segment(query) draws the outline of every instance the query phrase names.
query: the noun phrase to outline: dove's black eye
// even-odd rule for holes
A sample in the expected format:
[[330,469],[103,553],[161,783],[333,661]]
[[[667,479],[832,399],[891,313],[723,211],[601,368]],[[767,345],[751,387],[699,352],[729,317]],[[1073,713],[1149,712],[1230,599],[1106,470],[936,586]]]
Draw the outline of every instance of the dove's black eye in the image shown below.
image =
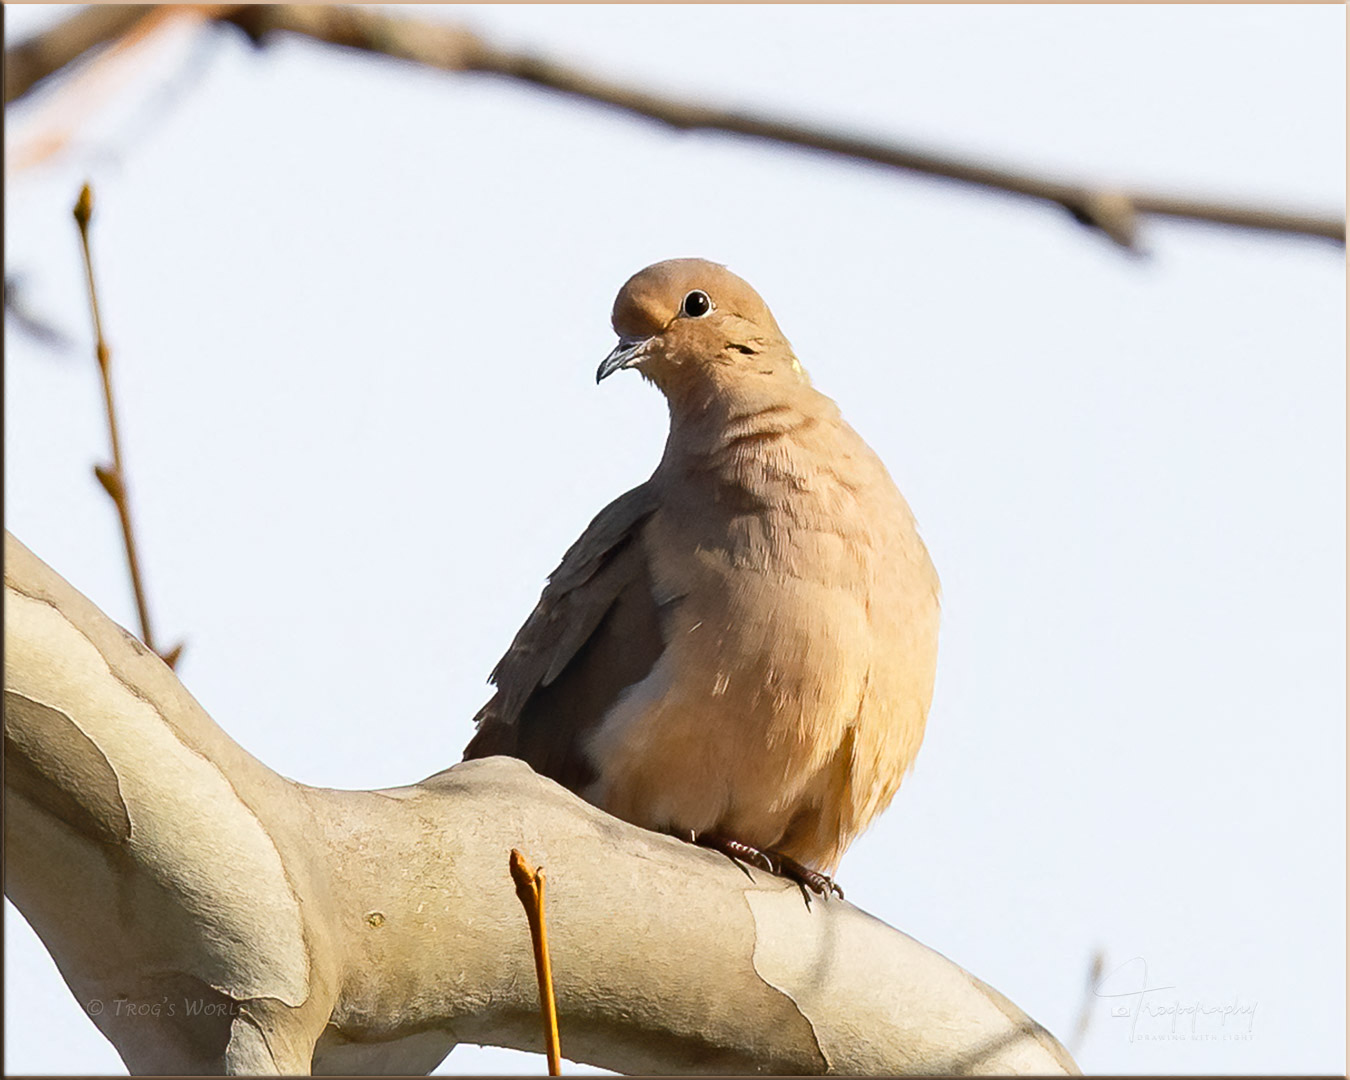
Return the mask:
[[702,317],[712,310],[712,303],[707,294],[700,290],[693,290],[686,295],[683,301],[681,310],[683,315],[692,318]]

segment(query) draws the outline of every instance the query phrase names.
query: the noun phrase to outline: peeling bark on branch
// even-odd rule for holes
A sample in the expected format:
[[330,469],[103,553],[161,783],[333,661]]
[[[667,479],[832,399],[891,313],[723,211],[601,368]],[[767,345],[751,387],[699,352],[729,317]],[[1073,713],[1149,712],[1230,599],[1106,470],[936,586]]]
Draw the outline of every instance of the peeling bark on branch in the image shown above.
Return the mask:
[[805,903],[796,887],[754,871],[749,877],[722,857],[612,819],[511,759],[462,764],[409,787],[380,791],[317,790],[282,778],[242,750],[204,712],[163,663],[7,533],[5,551],[6,891],[48,947],[71,991],[135,1073],[427,1072],[459,1041],[537,1050],[541,1041],[530,943],[506,868],[509,849],[519,846],[550,872],[550,933],[564,1050],[574,1059],[629,1072],[913,1073],[1006,1072],[1061,1074],[1077,1071],[1062,1046],[1002,996],[930,949],[842,901]]

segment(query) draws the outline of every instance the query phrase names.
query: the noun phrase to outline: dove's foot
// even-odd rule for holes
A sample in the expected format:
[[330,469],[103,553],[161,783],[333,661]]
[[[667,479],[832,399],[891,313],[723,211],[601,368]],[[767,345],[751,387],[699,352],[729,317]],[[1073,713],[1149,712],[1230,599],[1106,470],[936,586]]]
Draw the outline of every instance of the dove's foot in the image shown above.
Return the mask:
[[805,866],[790,857],[776,853],[770,853],[770,857],[778,862],[777,873],[795,881],[826,899],[833,895],[842,900],[844,896],[842,888],[828,875],[819,872]]
[[776,852],[762,850],[734,839],[710,833],[690,837],[694,843],[721,852],[739,863],[761,867],[772,873],[789,878],[803,887],[825,898],[835,895],[843,899],[844,893],[831,877],[807,867],[794,859]]

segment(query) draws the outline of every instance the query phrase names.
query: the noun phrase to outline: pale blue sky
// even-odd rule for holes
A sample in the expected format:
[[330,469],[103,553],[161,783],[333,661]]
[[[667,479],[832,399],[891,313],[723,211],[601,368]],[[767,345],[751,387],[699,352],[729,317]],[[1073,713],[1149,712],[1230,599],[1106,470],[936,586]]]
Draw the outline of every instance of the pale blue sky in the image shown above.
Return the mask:
[[[222,32],[197,81],[176,82],[193,40],[173,42],[80,118],[70,150],[46,165],[7,174],[7,270],[23,273],[29,300],[79,342],[57,356],[6,330],[6,526],[114,618],[135,625],[115,517],[89,470],[107,451],[70,206],[86,175],[97,185],[96,252],[151,604],[164,638],[189,640],[180,677],[230,735],[282,773],[313,784],[375,788],[414,780],[458,759],[491,670],[563,551],[599,507],[651,472],[666,432],[660,395],[635,377],[592,380],[611,343],[609,305],[626,276],[661,257],[696,255],[724,262],[759,288],[815,380],[881,454],[914,508],[945,587],[938,684],[924,752],[893,807],[847,854],[839,875],[852,901],[954,959],[1068,1040],[1094,947],[1128,979],[1175,987],[1144,1004],[1252,1005],[1235,1037],[1167,1037],[1169,1020],[1098,997],[1079,1063],[1090,1073],[1345,1071],[1344,251],[1327,243],[1173,223],[1147,225],[1148,260],[1131,260],[1051,207],[714,135],[684,135],[493,78],[440,75],[290,40],[260,52]],[[1341,212],[1345,186],[1345,13],[1343,7],[519,7],[412,9],[649,86],[1074,176]],[[12,1072],[120,1072],[120,1059],[80,1011],[24,921],[6,906],[6,1070]],[[67,113],[45,92],[12,110],[9,152]],[[541,1059],[460,1047],[443,1071],[542,1070]],[[9,41],[56,17],[52,9],[6,7]]]

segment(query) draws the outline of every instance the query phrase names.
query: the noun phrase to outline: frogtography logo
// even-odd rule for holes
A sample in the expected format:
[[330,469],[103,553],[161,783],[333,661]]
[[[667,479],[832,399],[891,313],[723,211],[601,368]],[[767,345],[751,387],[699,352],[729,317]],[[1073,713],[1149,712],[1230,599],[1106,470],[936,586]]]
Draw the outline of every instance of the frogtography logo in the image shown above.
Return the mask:
[[1160,1041],[1248,1041],[1254,1038],[1254,1019],[1258,1004],[1235,995],[1228,999],[1210,999],[1179,993],[1176,984],[1151,983],[1147,962],[1141,957],[1136,957],[1118,966],[1099,980],[1092,990],[1096,996],[1110,1001],[1109,1014],[1112,1020],[1127,1020],[1129,1042]]

